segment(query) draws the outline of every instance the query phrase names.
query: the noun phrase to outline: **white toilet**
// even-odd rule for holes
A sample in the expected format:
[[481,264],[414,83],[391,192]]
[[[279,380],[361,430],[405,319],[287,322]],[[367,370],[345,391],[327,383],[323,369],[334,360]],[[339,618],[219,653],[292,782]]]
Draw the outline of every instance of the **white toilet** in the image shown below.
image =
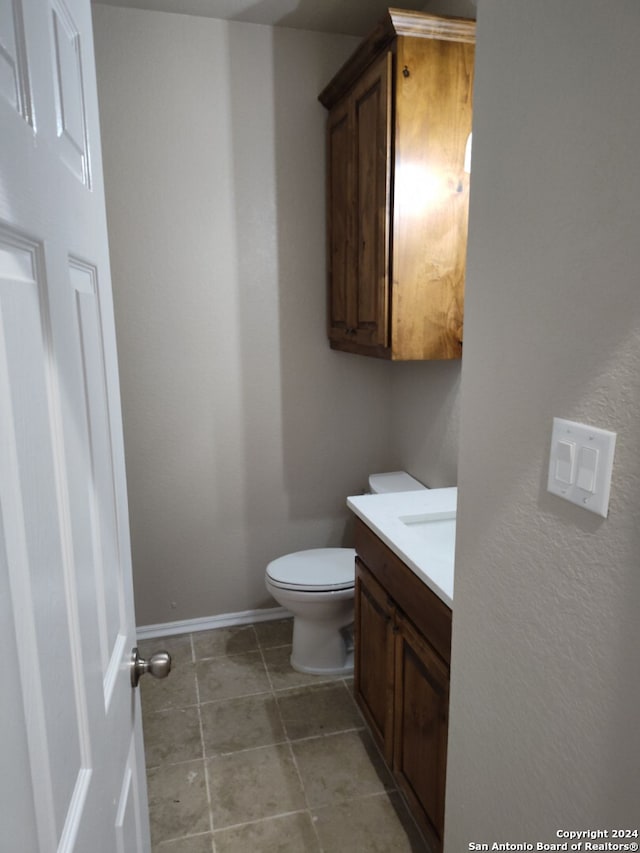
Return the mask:
[[[353,653],[352,632],[355,577],[355,550],[348,548],[323,548],[295,552],[276,559],[267,565],[265,578],[266,588],[276,601],[290,611],[294,617],[291,663],[294,669],[307,673],[325,675],[347,674],[353,670]],[[427,488],[405,472],[380,473],[369,476],[369,488],[372,493],[410,491]]]

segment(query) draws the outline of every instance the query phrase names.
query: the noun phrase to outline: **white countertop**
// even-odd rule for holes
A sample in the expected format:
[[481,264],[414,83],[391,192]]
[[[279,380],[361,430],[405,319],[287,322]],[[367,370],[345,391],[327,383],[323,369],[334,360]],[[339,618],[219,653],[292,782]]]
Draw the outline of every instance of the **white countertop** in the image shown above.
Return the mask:
[[348,497],[347,505],[445,604],[453,608],[455,539],[455,521],[457,501],[457,487],[394,493],[370,494]]

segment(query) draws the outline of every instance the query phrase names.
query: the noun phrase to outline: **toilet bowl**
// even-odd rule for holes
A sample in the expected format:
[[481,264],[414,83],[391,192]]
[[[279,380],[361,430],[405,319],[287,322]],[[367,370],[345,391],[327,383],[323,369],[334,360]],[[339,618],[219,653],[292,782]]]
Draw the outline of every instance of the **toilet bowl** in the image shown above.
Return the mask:
[[352,624],[355,569],[355,550],[346,548],[327,548],[296,552],[274,560],[267,567],[265,581],[267,589],[274,598],[294,615],[291,665],[298,671],[315,674],[335,675],[353,669],[353,656],[341,630]]
[[[296,671],[320,675],[349,674],[353,669],[353,651],[352,632],[355,579],[355,550],[350,548],[318,548],[288,554],[271,561],[266,568],[265,583],[267,590],[277,602],[291,612],[294,617],[291,664]],[[405,491],[427,488],[404,471],[370,475],[369,488],[373,493]]]

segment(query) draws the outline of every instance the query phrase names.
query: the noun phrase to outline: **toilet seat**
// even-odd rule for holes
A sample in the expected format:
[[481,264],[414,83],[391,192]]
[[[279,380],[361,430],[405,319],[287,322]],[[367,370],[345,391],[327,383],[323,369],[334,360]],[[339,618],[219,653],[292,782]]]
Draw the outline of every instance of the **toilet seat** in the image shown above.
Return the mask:
[[266,569],[267,579],[276,587],[307,592],[316,592],[352,589],[355,585],[355,550],[348,548],[326,548],[301,551],[285,555],[269,563]]

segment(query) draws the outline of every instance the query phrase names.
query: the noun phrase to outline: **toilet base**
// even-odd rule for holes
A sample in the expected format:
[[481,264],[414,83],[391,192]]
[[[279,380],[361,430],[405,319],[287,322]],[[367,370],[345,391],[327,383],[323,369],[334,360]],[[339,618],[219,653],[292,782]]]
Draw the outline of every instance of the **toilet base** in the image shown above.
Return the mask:
[[344,675],[346,676],[352,674],[354,670],[354,653],[351,651],[345,655],[345,662],[343,666],[338,668],[322,669],[314,668],[296,663],[292,654],[290,658],[290,662],[293,669],[299,672],[307,674],[331,676]]
[[309,674],[331,676],[352,674],[354,666],[353,645],[350,641],[351,633],[343,629],[353,621],[353,601],[345,601],[333,619],[322,621],[294,615],[292,650],[290,661],[292,667],[297,671]]

